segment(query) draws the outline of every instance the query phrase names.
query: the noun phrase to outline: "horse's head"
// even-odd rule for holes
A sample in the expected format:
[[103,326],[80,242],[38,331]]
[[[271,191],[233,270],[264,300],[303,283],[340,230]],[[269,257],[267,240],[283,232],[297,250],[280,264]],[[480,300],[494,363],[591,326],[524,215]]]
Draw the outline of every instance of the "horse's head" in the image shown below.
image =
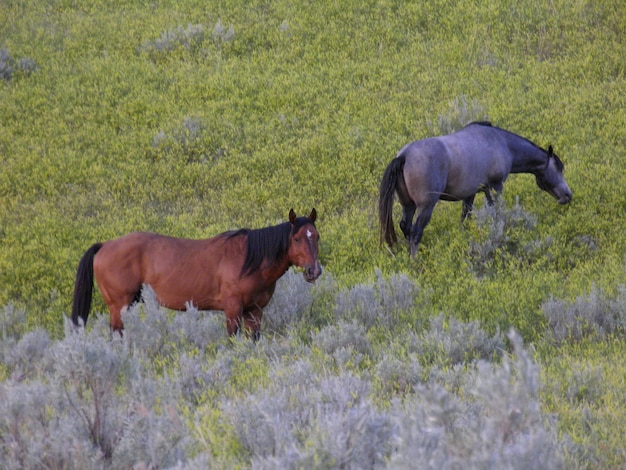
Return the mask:
[[552,146],[549,146],[547,153],[547,161],[545,165],[540,171],[535,174],[537,186],[553,196],[559,204],[565,204],[570,202],[572,198],[572,193],[565,180],[563,174],[564,165],[558,156],[553,153]]
[[289,219],[291,226],[290,241],[288,253],[290,262],[295,265],[304,269],[304,277],[307,282],[313,283],[322,274],[322,269],[318,259],[318,248],[319,234],[314,224],[316,217],[316,210],[313,208],[309,217],[297,217],[293,209],[290,210]]

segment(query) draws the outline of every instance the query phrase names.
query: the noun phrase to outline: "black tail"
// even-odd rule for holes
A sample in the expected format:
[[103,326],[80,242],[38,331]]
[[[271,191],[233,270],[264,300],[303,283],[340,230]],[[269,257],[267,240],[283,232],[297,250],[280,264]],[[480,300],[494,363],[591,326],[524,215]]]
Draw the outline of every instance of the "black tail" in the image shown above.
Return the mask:
[[78,318],[80,317],[83,321],[83,325],[86,325],[89,312],[91,306],[94,280],[93,261],[95,255],[102,246],[102,243],[96,243],[89,248],[84,254],[79,263],[75,283],[71,318],[74,325],[79,326]]
[[397,238],[392,217],[392,213],[394,198],[399,178],[403,177],[403,169],[405,161],[405,156],[398,156],[392,160],[385,170],[380,187],[379,210],[380,234],[381,244],[384,240],[390,246],[397,242]]

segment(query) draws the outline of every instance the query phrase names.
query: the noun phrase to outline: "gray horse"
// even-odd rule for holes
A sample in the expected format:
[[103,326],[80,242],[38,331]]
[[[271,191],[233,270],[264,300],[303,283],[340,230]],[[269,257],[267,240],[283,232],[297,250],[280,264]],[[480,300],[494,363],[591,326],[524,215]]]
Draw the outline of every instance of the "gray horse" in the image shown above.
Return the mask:
[[[563,163],[550,147],[546,151],[525,138],[485,122],[475,122],[452,134],[415,141],[404,146],[386,168],[380,186],[379,215],[381,238],[390,246],[397,242],[392,217],[393,200],[396,193],[403,208],[403,216],[399,227],[409,241],[411,256],[415,256],[425,227],[429,222],[434,208],[438,200],[463,201],[462,222],[470,215],[476,192],[484,192],[489,204],[493,204],[492,189],[499,195],[502,191],[504,182],[510,173],[530,173],[535,175],[538,187],[556,197],[558,204],[568,204],[572,198],[572,193],[563,176]],[[417,210],[418,216],[413,225],[413,218]]]

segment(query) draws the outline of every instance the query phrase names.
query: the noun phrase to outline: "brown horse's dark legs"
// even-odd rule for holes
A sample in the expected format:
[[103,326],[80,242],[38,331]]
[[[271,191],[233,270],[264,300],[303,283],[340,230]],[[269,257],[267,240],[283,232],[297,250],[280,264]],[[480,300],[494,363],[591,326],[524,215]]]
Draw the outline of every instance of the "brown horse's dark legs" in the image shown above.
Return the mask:
[[234,336],[238,333],[240,325],[240,321],[238,316],[233,318],[227,314],[226,317],[226,324],[227,332],[229,336]]
[[238,298],[233,298],[225,302],[224,311],[226,318],[226,326],[229,336],[235,336],[238,332],[240,327],[243,308],[241,302]]
[[121,334],[124,328],[121,316],[123,311],[127,308],[127,305],[120,306],[119,304],[117,305],[113,305],[109,306],[110,318],[110,327],[111,331],[118,332]]
[[252,310],[244,312],[244,323],[246,335],[256,341],[260,340],[260,333],[262,314],[262,310],[257,307]]

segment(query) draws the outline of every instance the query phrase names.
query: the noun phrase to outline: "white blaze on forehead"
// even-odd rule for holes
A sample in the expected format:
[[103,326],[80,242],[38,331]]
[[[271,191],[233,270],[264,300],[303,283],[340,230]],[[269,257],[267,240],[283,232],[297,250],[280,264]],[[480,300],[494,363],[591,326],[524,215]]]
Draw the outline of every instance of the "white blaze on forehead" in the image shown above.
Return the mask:
[[307,228],[306,234],[307,238],[311,239],[312,237],[312,233],[309,228],[308,230]]

